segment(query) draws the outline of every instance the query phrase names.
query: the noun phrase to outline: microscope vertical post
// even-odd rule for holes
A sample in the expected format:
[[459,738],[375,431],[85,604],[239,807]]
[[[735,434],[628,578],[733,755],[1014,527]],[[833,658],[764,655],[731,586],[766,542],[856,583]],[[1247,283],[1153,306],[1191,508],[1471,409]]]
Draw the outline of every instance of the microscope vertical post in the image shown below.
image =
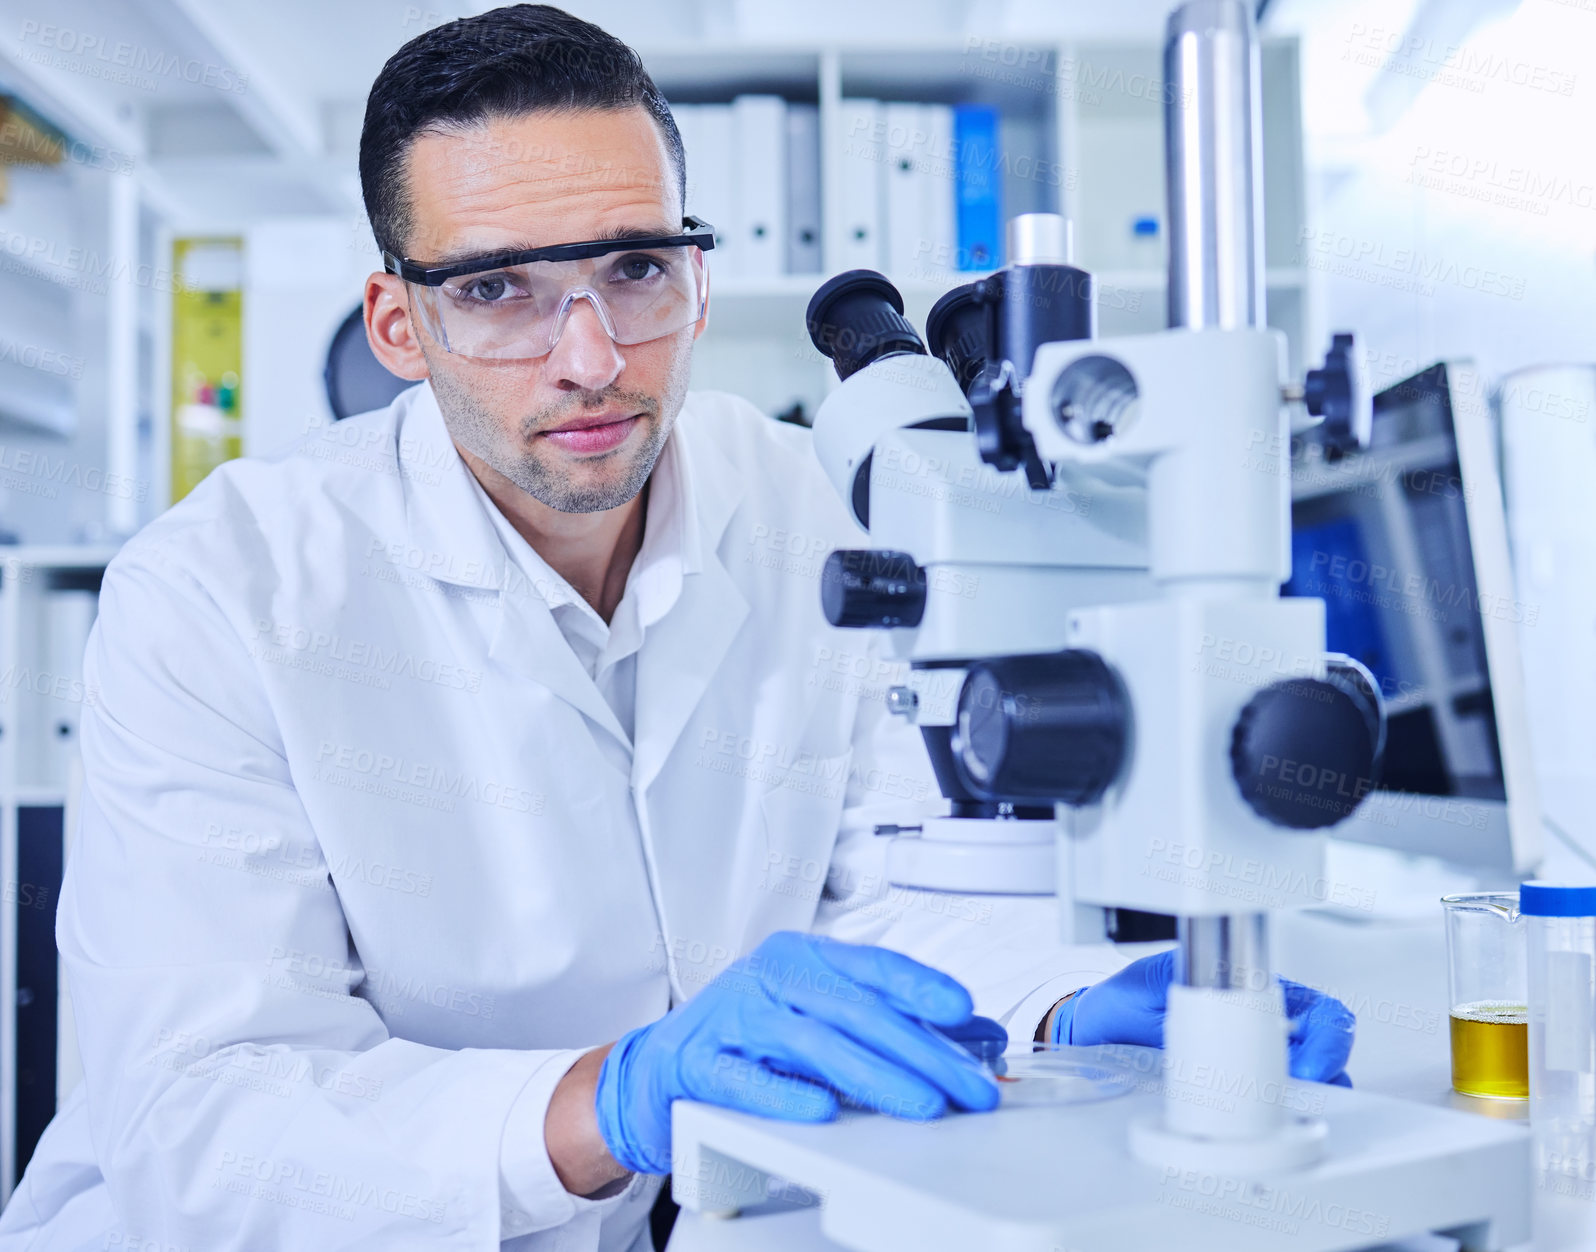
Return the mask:
[[[1168,203],[1168,327],[1174,329],[1261,327],[1265,322],[1259,56],[1251,12],[1241,0],[1190,0],[1170,13],[1164,49],[1166,180]],[[1235,968],[1252,958],[1266,957],[1266,916],[1259,914],[1249,926],[1240,919],[1183,919],[1179,931],[1186,986],[1229,986],[1228,981],[1212,981],[1216,969]],[[1257,930],[1257,951],[1233,950],[1233,943]]]
[[[1189,0],[1169,15],[1164,52],[1166,171],[1169,228],[1168,325],[1174,331],[1260,329],[1265,326],[1259,52],[1250,8],[1240,0]],[[1190,1075],[1216,1059],[1232,1064],[1261,1066],[1260,1082],[1284,1078],[1284,1030],[1261,1029],[1257,1018],[1279,1011],[1269,959],[1266,912],[1180,918],[1177,987],[1172,988],[1167,1043],[1165,1128],[1171,1133],[1239,1139],[1267,1138],[1282,1121],[1282,1108],[1267,1101],[1245,1101],[1228,1115],[1215,1115],[1190,1087]],[[1185,583],[1189,593],[1250,596],[1276,595],[1276,585],[1254,578]],[[1215,1034],[1238,1032],[1232,1054]],[[1271,1056],[1277,1036],[1281,1057]]]
[[1242,0],[1189,0],[1169,16],[1164,50],[1166,165],[1169,228],[1168,327],[1186,329],[1263,327],[1265,323],[1261,136],[1260,61],[1252,15]]

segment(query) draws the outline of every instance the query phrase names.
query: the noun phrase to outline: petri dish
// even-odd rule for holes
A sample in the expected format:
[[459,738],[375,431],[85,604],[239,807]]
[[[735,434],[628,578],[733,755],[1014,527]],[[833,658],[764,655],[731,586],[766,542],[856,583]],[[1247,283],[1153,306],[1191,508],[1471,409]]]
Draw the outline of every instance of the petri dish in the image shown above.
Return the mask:
[[1158,1050],[1033,1044],[1026,1048],[1012,1048],[1003,1055],[1001,1071],[996,1074],[1004,1107],[1060,1106],[1096,1102],[1121,1096],[1135,1089],[1143,1077],[1142,1067],[1132,1052],[1150,1052],[1154,1058],[1146,1072],[1156,1082],[1161,1069]]

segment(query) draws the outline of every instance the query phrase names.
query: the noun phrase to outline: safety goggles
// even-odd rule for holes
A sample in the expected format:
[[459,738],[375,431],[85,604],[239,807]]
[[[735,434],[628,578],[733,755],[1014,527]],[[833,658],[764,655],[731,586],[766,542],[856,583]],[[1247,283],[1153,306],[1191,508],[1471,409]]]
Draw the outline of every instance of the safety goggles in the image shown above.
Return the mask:
[[678,331],[702,318],[708,298],[707,251],[714,246],[713,227],[698,218],[687,216],[682,234],[573,243],[473,257],[445,265],[428,266],[384,252],[384,268],[412,285],[413,303],[428,334],[451,353],[484,359],[536,359],[553,350],[577,301],[586,299],[615,344],[641,344]]

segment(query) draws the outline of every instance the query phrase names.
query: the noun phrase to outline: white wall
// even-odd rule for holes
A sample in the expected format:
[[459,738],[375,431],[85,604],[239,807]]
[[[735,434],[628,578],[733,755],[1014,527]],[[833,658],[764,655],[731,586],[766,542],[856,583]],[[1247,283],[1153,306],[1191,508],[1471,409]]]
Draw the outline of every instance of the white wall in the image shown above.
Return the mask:
[[1305,115],[1311,185],[1305,256],[1318,274],[1324,328],[1352,327],[1367,345],[1376,382],[1392,381],[1445,356],[1472,356],[1489,377],[1544,360],[1596,360],[1596,95],[1587,70],[1596,60],[1596,16],[1578,6],[1529,0],[1511,13],[1480,25],[1460,43],[1449,43],[1349,3],[1304,34]]
[[243,389],[245,453],[266,456],[285,447],[301,435],[334,420],[326,397],[322,373],[330,340],[345,316],[361,302],[365,276],[381,267],[371,235],[362,218],[330,216],[273,219],[251,227],[245,235],[244,356]]

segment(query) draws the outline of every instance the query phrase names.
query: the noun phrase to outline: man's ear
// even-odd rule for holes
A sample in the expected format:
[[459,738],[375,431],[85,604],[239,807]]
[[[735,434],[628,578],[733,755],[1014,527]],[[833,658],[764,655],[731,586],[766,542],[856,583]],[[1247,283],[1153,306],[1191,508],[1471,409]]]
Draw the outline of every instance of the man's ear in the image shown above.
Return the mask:
[[364,290],[363,313],[368,342],[378,361],[391,372],[401,378],[414,381],[428,377],[428,369],[418,341],[418,330],[412,321],[408,296],[404,282],[398,276],[384,272],[374,272],[368,276]]

